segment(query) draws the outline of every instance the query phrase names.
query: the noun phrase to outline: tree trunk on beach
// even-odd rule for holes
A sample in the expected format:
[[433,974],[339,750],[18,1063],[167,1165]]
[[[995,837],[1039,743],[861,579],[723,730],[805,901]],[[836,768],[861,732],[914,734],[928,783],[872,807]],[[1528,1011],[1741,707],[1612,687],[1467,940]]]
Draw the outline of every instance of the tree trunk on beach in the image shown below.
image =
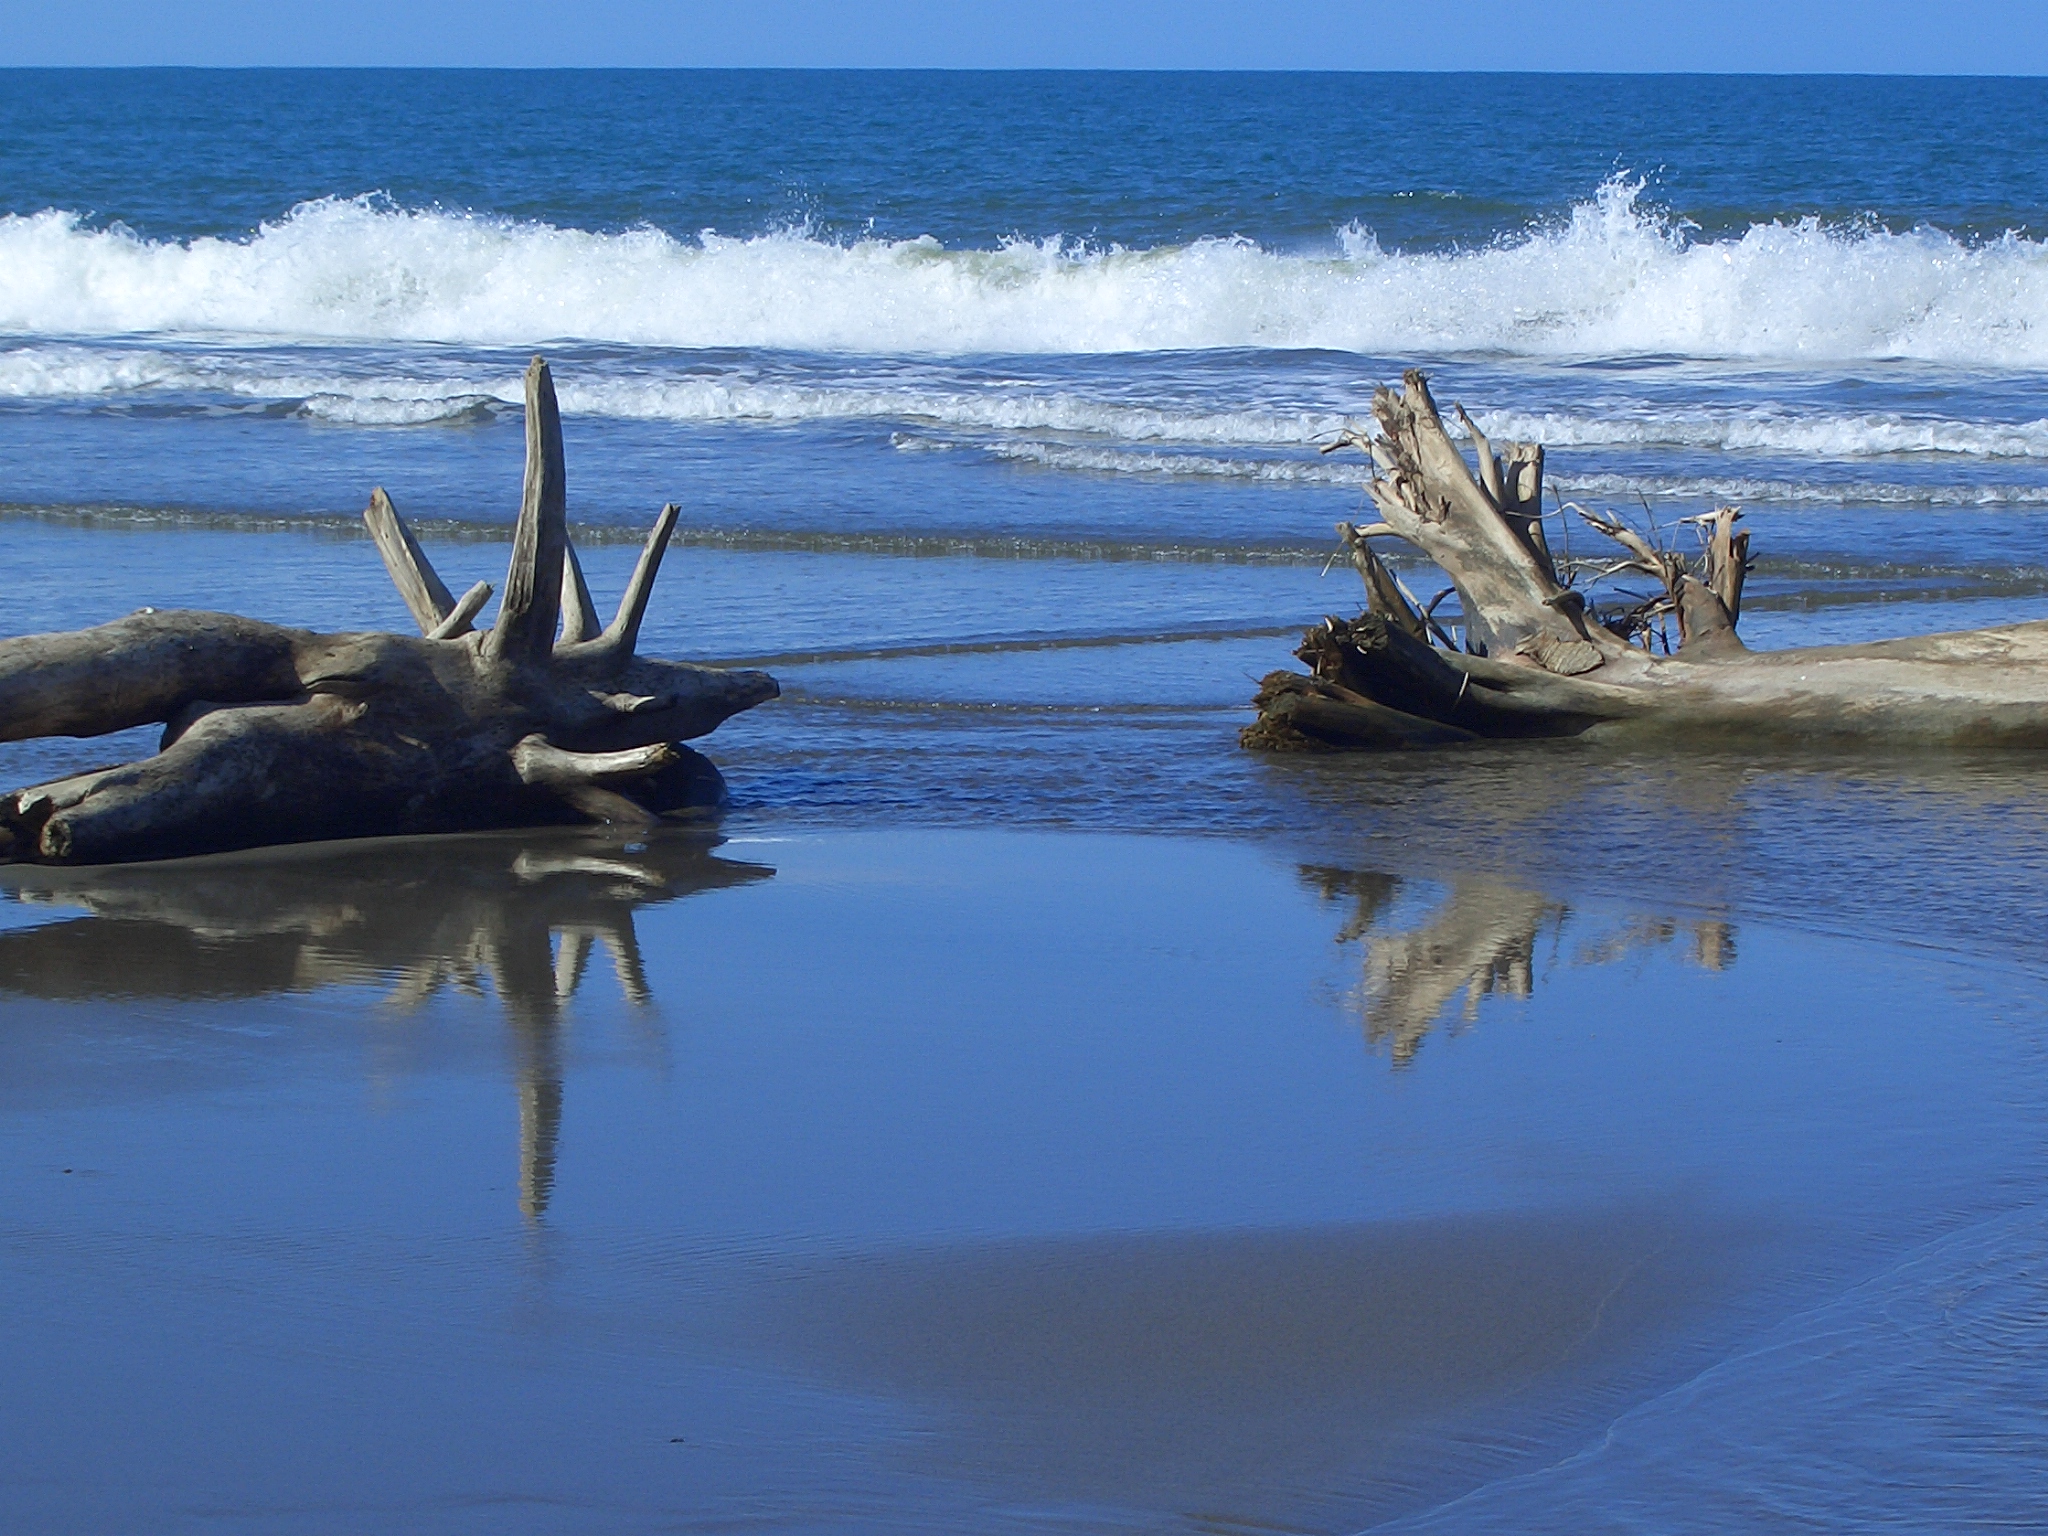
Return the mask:
[[103,734],[153,722],[165,725],[158,755],[18,791],[0,800],[0,855],[45,863],[103,863],[205,853],[265,844],[591,820],[628,825],[715,802],[722,788],[711,764],[681,744],[779,692],[769,675],[653,660],[634,654],[640,626],[678,511],[672,504],[658,517],[612,623],[601,630],[567,531],[561,426],[549,368],[536,357],[526,376],[526,474],[510,564],[495,628],[471,628],[491,590],[484,582],[454,600],[381,487],[374,492],[365,522],[423,638],[381,632],[321,635],[219,613],[143,611],[93,629],[0,640],[0,740]]
[[[1242,733],[1245,746],[1270,750],[1378,750],[1432,748],[1487,739],[1574,737],[1591,739],[1744,738],[1940,746],[2048,746],[2048,622],[1852,645],[1752,653],[1736,635],[1749,547],[1733,507],[1699,517],[1707,544],[1697,562],[1656,546],[1616,518],[1579,512],[1622,551],[1597,573],[1637,572],[1658,582],[1661,594],[1623,608],[1599,608],[1575,584],[1589,565],[1555,561],[1542,526],[1543,449],[1510,443],[1501,456],[1459,409],[1477,452],[1477,475],[1448,434],[1422,373],[1410,369],[1400,393],[1382,387],[1373,400],[1378,434],[1348,433],[1337,445],[1367,450],[1377,468],[1370,492],[1383,521],[1366,526],[1338,525],[1344,549],[1366,582],[1367,612],[1350,621],[1332,617],[1308,632],[1296,654],[1311,672],[1268,674],[1255,700],[1260,718]],[[1382,537],[1404,541],[1443,569],[1451,588],[1431,604],[1416,601],[1372,548]],[[1680,643],[1662,655],[1651,645],[1658,620],[1676,620]],[[1438,604],[1456,593],[1458,619],[1439,617]]]

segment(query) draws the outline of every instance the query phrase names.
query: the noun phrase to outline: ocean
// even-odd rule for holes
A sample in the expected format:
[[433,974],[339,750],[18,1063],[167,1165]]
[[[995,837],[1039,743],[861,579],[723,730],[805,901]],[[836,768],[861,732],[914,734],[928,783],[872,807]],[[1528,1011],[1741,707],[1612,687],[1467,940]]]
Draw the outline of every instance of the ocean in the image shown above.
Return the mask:
[[[603,605],[664,501],[684,509],[642,649],[771,669],[784,695],[699,742],[731,785],[724,852],[482,840],[447,932],[432,849],[377,866],[235,860],[162,879],[13,877],[0,928],[0,1158],[11,1381],[0,1389],[0,1509],[19,1530],[1366,1530],[2005,1530],[2042,1518],[2048,1295],[2041,934],[2048,921],[2048,772],[2014,755],[1630,753],[1531,743],[1420,757],[1263,759],[1236,746],[1254,688],[1319,617],[1360,606],[1331,530],[1367,505],[1362,461],[1322,451],[1410,366],[1493,437],[1541,440],[1558,497],[1659,526],[1738,502],[1754,539],[1742,634],[1772,648],[2048,617],[2048,81],[2009,79],[1273,74],[0,70],[0,551],[14,569],[8,633],[89,626],[144,606],[217,608],[317,629],[410,627],[359,523],[372,485],[388,489],[454,590],[502,575],[520,485],[523,369],[543,352],[561,391],[573,535]],[[154,749],[148,731],[0,746],[9,786]],[[598,941],[617,959],[616,993],[577,990]]]

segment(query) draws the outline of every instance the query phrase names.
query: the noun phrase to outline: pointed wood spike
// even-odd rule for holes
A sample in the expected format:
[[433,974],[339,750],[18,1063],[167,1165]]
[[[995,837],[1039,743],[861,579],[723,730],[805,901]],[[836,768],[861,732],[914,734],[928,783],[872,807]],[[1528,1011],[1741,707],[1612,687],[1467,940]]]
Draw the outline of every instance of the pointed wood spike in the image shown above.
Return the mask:
[[397,590],[424,635],[433,633],[454,607],[453,599],[381,485],[373,489],[371,500],[364,513],[365,522]]
[[678,504],[670,503],[663,507],[648,538],[621,600],[616,616],[601,638],[601,643],[620,658],[630,657],[634,652],[644,615],[667,547],[679,517],[680,510]]
[[1475,447],[1481,485],[1497,510],[1505,510],[1507,504],[1503,485],[1501,464],[1494,454],[1489,439],[1472,419],[1461,404],[1454,404],[1454,413],[1469,435]]
[[454,639],[471,631],[474,619],[491,596],[494,589],[488,582],[477,582],[458,600],[445,618],[426,633],[429,639]]
[[523,495],[497,623],[485,640],[485,654],[496,661],[542,661],[552,652],[559,615],[566,534],[565,472],[558,403],[547,362],[537,355],[526,373],[526,465]]
[[559,644],[568,645],[594,638],[602,627],[596,613],[593,599],[573,544],[565,539],[561,607],[561,630]]
[[611,752],[578,752],[556,747],[538,733],[523,738],[512,750],[513,765],[521,781],[530,785],[568,786],[583,784],[602,784],[644,777],[678,760],[678,751],[672,744],[662,743]]

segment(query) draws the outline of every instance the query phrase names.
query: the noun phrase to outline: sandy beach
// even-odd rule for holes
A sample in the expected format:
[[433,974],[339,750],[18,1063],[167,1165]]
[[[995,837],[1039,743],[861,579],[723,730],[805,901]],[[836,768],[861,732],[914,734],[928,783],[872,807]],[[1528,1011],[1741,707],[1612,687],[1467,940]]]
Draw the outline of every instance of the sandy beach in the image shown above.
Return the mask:
[[[21,873],[0,946],[8,1165],[6,1487],[40,1529],[347,1531],[366,1523],[545,1531],[764,1519],[787,1529],[1362,1529],[1556,1466],[1617,1413],[1667,1397],[1948,1233],[1993,1225],[2039,1157],[2035,982],[2024,966],[1544,891],[1505,881],[1304,865],[1282,842],[1062,833],[756,831],[622,847],[577,834],[469,838],[431,858],[376,844],[133,870]],[[1685,1433],[1736,1437],[1769,1466],[1775,1425],[1838,1384],[1820,1367],[1738,1393]],[[1986,1295],[1964,1258],[1901,1285],[1894,1309],[1962,1288],[1996,1310],[2027,1306],[2027,1286]],[[1878,1479],[1909,1408],[1890,1400],[1851,1426]],[[1569,1528],[1540,1488],[1512,1506],[1521,1529]],[[2016,1406],[2026,1387],[2000,1371],[1970,1385]]]

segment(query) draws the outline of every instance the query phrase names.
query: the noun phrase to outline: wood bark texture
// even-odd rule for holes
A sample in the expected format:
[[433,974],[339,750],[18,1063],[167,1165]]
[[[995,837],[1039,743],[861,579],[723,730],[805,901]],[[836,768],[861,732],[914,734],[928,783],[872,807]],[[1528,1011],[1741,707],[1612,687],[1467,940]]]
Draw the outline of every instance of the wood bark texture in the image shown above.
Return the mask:
[[[1621,548],[1596,574],[1636,573],[1662,588],[1649,600],[1602,608],[1574,584],[1590,565],[1556,561],[1541,524],[1542,451],[1533,445],[1509,444],[1501,457],[1459,408],[1478,455],[1477,474],[1446,430],[1423,374],[1410,370],[1400,392],[1381,387],[1374,397],[1375,433],[1349,432],[1335,445],[1363,448],[1376,464],[1371,494],[1381,522],[1337,525],[1343,549],[1365,580],[1367,611],[1351,621],[1333,617],[1307,632],[1297,654],[1310,671],[1269,673],[1254,700],[1259,718],[1241,734],[1244,746],[1266,750],[1411,750],[1517,738],[1740,738],[1936,746],[2048,747],[2048,621],[1863,644],[1753,653],[1737,637],[1750,542],[1731,507],[1698,518],[1706,548],[1696,561],[1662,548],[1615,517],[1580,511],[1583,520]],[[1379,539],[1399,539],[1441,567],[1460,603],[1456,620],[1413,600],[1371,546]],[[1665,654],[1652,649],[1652,628],[1660,617],[1676,621],[1680,643]]]
[[601,631],[568,535],[560,419],[548,364],[537,357],[526,374],[526,476],[511,560],[494,628],[471,628],[491,592],[483,582],[454,600],[381,487],[365,513],[368,530],[423,637],[381,633],[315,634],[215,612],[146,610],[92,629],[0,640],[0,740],[99,735],[156,722],[165,726],[158,754],[0,797],[0,858],[47,863],[119,863],[274,844],[597,820],[627,826],[715,805],[723,789],[710,763],[678,744],[779,693],[766,672],[719,669],[637,656],[637,636],[678,509],[663,508],[612,623]]

